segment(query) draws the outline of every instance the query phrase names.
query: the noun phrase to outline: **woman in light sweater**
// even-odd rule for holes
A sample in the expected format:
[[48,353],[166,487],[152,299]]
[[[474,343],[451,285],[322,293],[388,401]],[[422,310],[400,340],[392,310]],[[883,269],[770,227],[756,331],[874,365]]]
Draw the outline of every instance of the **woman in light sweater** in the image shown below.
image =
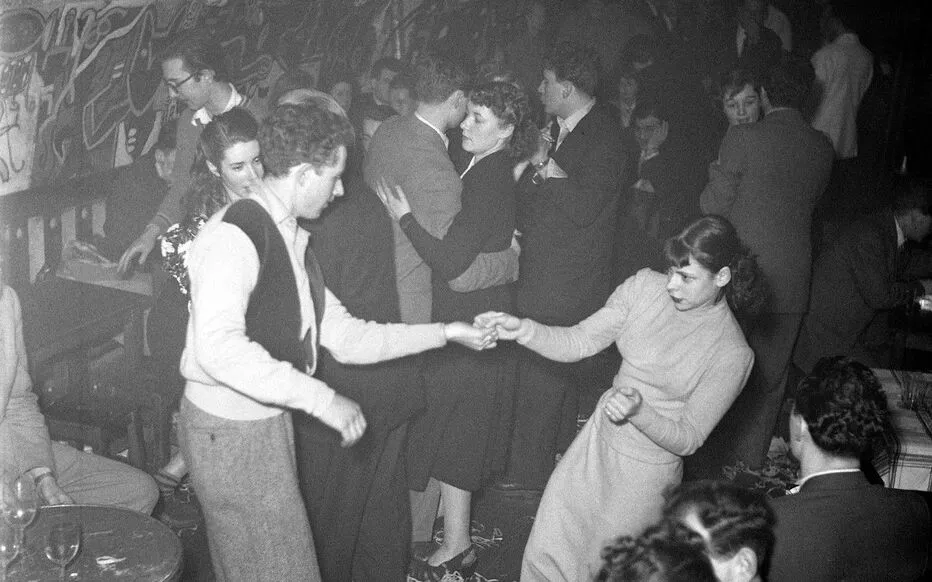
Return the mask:
[[496,326],[499,339],[511,339],[555,361],[576,361],[596,353],[615,342],[624,360],[610,390],[603,395],[594,413],[560,461],[546,487],[524,555],[521,581],[591,580],[600,567],[600,549],[618,535],[636,534],[660,517],[663,489],[682,480],[682,459],[696,450],[741,391],[752,367],[753,355],[732,312],[761,305],[758,268],[726,219],[708,215],[696,221],[665,243],[670,265],[667,276],[644,268],[619,286],[602,309],[573,327],[553,327],[501,313],[488,312],[476,318],[477,325]]

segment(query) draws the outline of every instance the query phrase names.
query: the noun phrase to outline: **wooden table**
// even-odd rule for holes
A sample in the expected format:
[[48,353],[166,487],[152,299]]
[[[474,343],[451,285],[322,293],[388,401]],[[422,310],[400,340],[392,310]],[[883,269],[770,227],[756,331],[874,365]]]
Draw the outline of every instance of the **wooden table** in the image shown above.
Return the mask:
[[24,337],[31,366],[34,370],[59,358],[70,356],[111,339],[122,332],[124,344],[124,363],[130,370],[138,367],[143,356],[143,318],[145,309],[151,306],[152,298],[145,295],[54,277],[20,293],[23,313]]
[[[884,435],[884,446],[875,448],[874,465],[886,485],[893,488],[928,491],[932,491],[932,412],[927,404],[916,410],[903,409],[899,405],[901,386],[892,372],[885,369],[873,369],[881,383],[887,396],[890,422],[890,428]],[[932,383],[932,374],[923,374],[924,379]]]
[[182,547],[179,539],[166,525],[144,514],[127,509],[92,505],[41,507],[36,519],[25,531],[24,549],[8,569],[8,579],[32,582],[59,581],[59,567],[47,559],[44,548],[48,533],[54,524],[64,522],[79,523],[82,529],[81,545],[78,554],[66,569],[66,579],[70,581],[126,581],[141,582],[178,580],[182,570]]

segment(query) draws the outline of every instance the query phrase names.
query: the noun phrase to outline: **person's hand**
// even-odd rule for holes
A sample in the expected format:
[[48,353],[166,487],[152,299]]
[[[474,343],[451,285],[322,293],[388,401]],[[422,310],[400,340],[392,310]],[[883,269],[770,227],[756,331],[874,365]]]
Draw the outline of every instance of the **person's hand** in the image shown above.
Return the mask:
[[650,153],[659,152],[660,146],[665,142],[668,137],[669,131],[669,125],[667,121],[663,121],[657,129],[653,131],[646,145],[645,152]]
[[118,272],[121,274],[125,273],[131,269],[134,258],[138,256],[138,265],[142,265],[146,260],[153,249],[158,235],[158,228],[153,225],[148,225],[143,232],[127,249],[122,255],[118,264]]
[[37,487],[37,491],[46,505],[70,505],[74,504],[73,499],[61,489],[53,475],[49,474],[40,478]]
[[521,177],[524,173],[530,164],[530,160],[524,160],[517,163],[513,168],[513,178],[515,182],[518,182]]
[[637,414],[640,409],[642,402],[642,397],[639,391],[633,387],[623,386],[624,387],[613,388],[612,391],[606,399],[604,405],[604,411],[607,417],[614,423],[620,423]]
[[482,328],[474,326],[461,322],[444,323],[444,332],[445,336],[448,341],[457,343],[474,350],[479,351],[495,347],[498,338],[497,331],[493,328]]
[[411,212],[411,209],[403,190],[399,185],[392,186],[383,178],[376,184],[376,192],[379,198],[388,211],[392,218],[397,221],[403,216]]
[[339,394],[335,394],[332,402],[317,418],[326,425],[339,432],[342,438],[341,446],[348,447],[357,442],[363,435],[366,429],[366,421],[359,405],[354,401]]
[[498,339],[507,340],[514,340],[520,335],[523,321],[519,318],[509,314],[500,312],[486,312],[476,316],[474,320],[474,326],[481,328],[490,329],[494,328],[497,333]]
[[550,124],[547,124],[538,129],[538,138],[536,151],[530,158],[531,163],[538,163],[549,158],[549,152],[554,143]]

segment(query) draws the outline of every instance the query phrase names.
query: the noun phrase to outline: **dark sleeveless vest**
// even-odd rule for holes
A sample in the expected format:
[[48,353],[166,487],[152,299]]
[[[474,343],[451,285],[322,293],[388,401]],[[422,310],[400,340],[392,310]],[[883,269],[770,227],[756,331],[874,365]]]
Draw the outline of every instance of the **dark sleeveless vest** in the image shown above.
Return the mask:
[[[260,264],[258,280],[250,296],[245,317],[247,337],[264,347],[274,359],[290,363],[297,369],[303,372],[309,367],[314,370],[314,359],[319,347],[305,344],[307,338],[301,337],[301,313],[296,281],[285,242],[272,218],[260,204],[252,200],[244,199],[236,202],[227,209],[223,221],[237,227],[249,237],[256,249]],[[317,329],[315,341],[319,342],[320,330],[325,304],[325,288],[321,271],[309,244],[305,259]]]

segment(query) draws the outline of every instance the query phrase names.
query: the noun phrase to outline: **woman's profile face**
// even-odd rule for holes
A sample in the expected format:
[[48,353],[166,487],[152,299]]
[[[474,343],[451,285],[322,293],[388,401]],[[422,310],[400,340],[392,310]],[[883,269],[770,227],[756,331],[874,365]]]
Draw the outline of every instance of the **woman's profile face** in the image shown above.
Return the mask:
[[495,115],[490,108],[469,102],[467,106],[467,114],[460,126],[463,132],[463,149],[477,155],[488,153],[501,148],[511,135],[513,130],[512,126],[503,126],[500,118]]
[[259,142],[256,140],[245,142],[240,142],[228,147],[224,152],[219,169],[219,176],[226,190],[234,200],[245,197],[256,187],[264,175],[264,170],[261,159]]
[[728,281],[722,281],[720,277],[703,266],[690,257],[689,263],[683,267],[672,266],[668,268],[668,282],[666,288],[678,311],[687,311],[703,307],[710,306],[716,302],[720,291]]
[[340,105],[343,108],[344,112],[349,112],[352,105],[353,94],[351,85],[347,82],[343,81],[339,81],[332,86],[329,93]]
[[756,122],[760,116],[760,98],[756,89],[751,84],[746,84],[740,91],[730,96],[723,99],[723,109],[730,126]]

